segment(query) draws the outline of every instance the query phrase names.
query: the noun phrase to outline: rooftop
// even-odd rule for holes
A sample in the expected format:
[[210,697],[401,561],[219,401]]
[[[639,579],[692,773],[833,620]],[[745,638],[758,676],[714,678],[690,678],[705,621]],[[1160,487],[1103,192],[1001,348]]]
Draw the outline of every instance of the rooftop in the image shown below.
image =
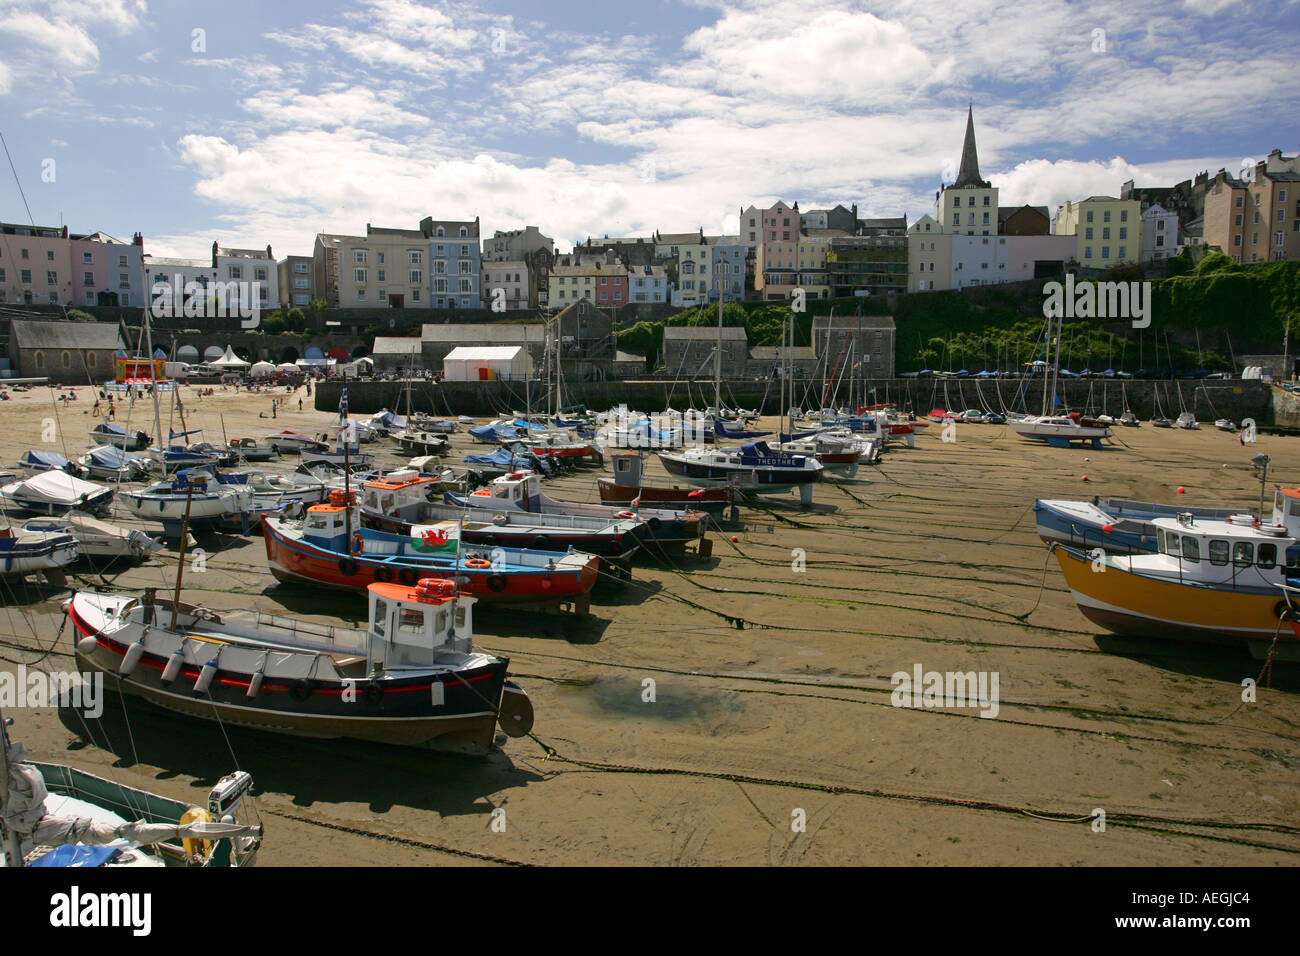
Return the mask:
[[81,349],[114,350],[125,348],[118,323],[93,323],[64,321],[42,322],[15,319],[11,321],[11,335],[19,347],[25,349]]

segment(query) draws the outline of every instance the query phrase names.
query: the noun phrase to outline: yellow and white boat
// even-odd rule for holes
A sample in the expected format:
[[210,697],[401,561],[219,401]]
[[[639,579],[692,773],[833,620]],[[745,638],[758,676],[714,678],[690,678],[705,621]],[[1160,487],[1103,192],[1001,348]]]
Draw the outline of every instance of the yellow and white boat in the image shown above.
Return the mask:
[[1300,568],[1287,568],[1288,550],[1298,542],[1281,523],[1260,525],[1251,515],[1230,516],[1227,520],[1203,520],[1186,513],[1173,517],[1156,518],[1151,522],[1159,544],[1158,554],[1112,555],[1101,549],[1085,551],[1057,544],[1054,550],[1078,606],[1085,617],[1119,635],[1144,638],[1167,637],[1246,645],[1257,656],[1264,656],[1277,638],[1276,657],[1300,661],[1300,641],[1287,620],[1300,617],[1300,600],[1293,606],[1288,591],[1288,570],[1300,575]]

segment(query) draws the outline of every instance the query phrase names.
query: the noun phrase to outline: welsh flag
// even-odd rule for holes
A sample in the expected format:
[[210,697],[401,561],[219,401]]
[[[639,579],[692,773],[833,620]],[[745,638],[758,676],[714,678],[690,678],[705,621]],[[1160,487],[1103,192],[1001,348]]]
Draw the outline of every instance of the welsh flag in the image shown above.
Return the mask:
[[421,553],[455,556],[459,553],[460,529],[459,524],[452,522],[441,522],[433,525],[416,525],[411,528],[411,545],[414,550]]

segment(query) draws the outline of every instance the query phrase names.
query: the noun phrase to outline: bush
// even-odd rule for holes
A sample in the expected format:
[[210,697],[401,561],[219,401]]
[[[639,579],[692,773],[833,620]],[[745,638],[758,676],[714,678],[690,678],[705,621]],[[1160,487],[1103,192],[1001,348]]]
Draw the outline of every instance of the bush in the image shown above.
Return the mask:
[[286,329],[286,322],[276,311],[264,319],[262,323],[262,328],[265,333],[271,335],[276,335],[283,334]]
[[76,322],[95,322],[96,320],[91,314],[79,309],[69,309],[66,314],[68,320]]

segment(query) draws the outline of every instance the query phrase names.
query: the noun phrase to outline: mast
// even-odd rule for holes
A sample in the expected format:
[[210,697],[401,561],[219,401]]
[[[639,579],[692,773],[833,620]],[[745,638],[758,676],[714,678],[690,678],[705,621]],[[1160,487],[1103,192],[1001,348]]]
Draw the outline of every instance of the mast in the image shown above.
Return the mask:
[[146,346],[146,353],[148,360],[155,418],[155,445],[165,451],[167,446],[161,444],[161,425],[155,371],[152,355],[153,351],[151,333],[150,312],[147,306],[144,312]]
[[715,418],[721,417],[720,386],[722,343],[723,311],[723,298],[720,290],[719,295],[717,345],[715,355],[715,400],[714,404]]
[[[0,709],[0,807],[6,805],[9,798],[10,781],[8,722]],[[16,831],[4,825],[2,816],[0,819],[0,833],[3,837],[3,849],[7,867],[24,867],[20,837]]]

